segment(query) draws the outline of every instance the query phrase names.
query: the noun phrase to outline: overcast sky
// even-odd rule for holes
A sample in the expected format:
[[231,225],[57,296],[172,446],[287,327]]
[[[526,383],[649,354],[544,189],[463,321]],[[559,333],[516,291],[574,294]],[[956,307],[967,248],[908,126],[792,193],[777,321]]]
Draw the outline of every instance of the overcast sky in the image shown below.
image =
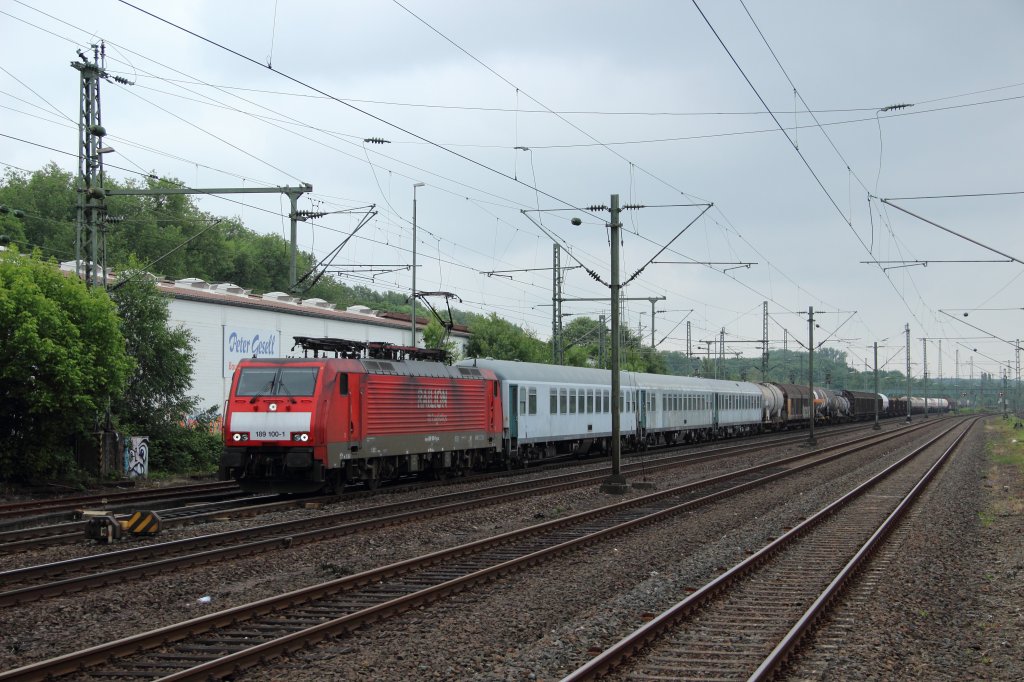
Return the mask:
[[[610,282],[607,212],[570,210],[611,200],[648,207],[622,213],[622,279],[628,279],[670,243],[626,288],[628,324],[650,340],[652,296],[658,348],[686,351],[686,321],[691,321],[693,347],[725,330],[728,350],[758,356],[762,329],[762,302],[769,301],[771,348],[781,348],[785,329],[806,343],[808,305],[819,311],[816,341],[845,351],[860,370],[877,340],[881,364],[903,370],[904,323],[911,324],[913,374],[921,374],[922,337],[928,341],[929,374],[937,376],[940,338],[943,376],[953,376],[957,349],[963,376],[1013,361],[1012,340],[1024,335],[1024,266],[1008,259],[1023,258],[1024,149],[1024,4],[1016,1],[818,2],[747,0],[636,2],[305,1],[138,2],[128,3],[4,0],[0,5],[0,118],[7,137],[0,137],[0,163],[32,171],[51,161],[72,172],[77,169],[78,72],[69,67],[78,50],[104,40],[107,70],[133,84],[102,83],[107,172],[122,179],[150,172],[198,187],[313,185],[299,209],[334,211],[375,204],[380,214],[351,240],[336,260],[346,283],[404,292],[411,288],[413,183],[418,183],[417,289],[456,293],[470,312],[493,313],[550,337],[553,238],[563,246],[562,266],[583,265]],[[202,198],[204,211],[241,217],[253,231],[287,235],[287,198],[251,195],[238,200]],[[333,214],[299,226],[300,247],[322,256],[336,247],[358,222],[351,214]],[[579,268],[565,271],[565,298],[606,298],[607,288]],[[610,314],[604,302],[565,301],[566,316]],[[883,203],[882,199],[983,244],[988,250]],[[915,199],[911,197],[996,193],[1003,196]]]

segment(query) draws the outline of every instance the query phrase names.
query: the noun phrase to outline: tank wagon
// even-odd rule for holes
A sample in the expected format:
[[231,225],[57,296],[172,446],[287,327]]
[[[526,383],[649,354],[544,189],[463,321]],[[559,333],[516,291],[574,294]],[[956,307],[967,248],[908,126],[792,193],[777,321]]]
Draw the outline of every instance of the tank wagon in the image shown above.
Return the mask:
[[764,422],[769,431],[802,426],[806,426],[809,422],[812,411],[812,404],[808,387],[799,385],[776,383],[763,383],[757,384],[762,392],[764,403]]
[[[950,400],[946,398],[937,398],[929,397],[927,400],[927,412],[930,414],[940,414],[949,412],[952,407]],[[891,400],[892,410],[893,416],[906,416],[908,403],[906,396],[901,396]],[[910,414],[924,414],[926,410],[926,398],[912,395],[909,402],[910,406]]]

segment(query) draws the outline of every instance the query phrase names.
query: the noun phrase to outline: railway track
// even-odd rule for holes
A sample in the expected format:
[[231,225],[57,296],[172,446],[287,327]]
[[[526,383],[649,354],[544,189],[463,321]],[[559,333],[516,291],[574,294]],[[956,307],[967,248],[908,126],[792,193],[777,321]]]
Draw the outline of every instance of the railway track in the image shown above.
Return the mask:
[[[236,494],[227,500],[160,509],[158,513],[161,525],[165,529],[220,519],[252,516],[273,511],[292,508],[312,502],[333,501],[336,497],[298,498],[281,495],[254,496],[249,494]],[[27,527],[0,532],[0,551],[10,552],[33,550],[56,545],[84,542],[88,519],[54,524]],[[128,516],[119,514],[114,516]]]
[[583,547],[604,542],[625,533],[795,473],[862,451],[893,435],[887,434],[858,443],[789,457],[636,498],[367,571],[76,652],[0,674],[0,680],[43,679],[65,675],[108,677],[158,677],[168,680],[222,677],[281,655],[436,600]]
[[562,681],[581,682],[598,678],[640,680],[771,679],[841,591],[889,534],[973,426],[973,419],[946,448],[941,446],[955,424],[745,559],[591,660]]
[[[326,540],[369,530],[501,503],[527,496],[545,494],[601,483],[608,475],[608,469],[595,467],[585,471],[505,484],[479,489],[276,523],[168,542],[147,544],[132,548],[0,572],[0,606],[13,605],[153,574],[247,556],[266,551]],[[624,465],[625,474],[650,476],[660,471],[749,453],[761,448],[758,444],[744,443],[656,458]],[[908,434],[907,429],[881,434],[877,432],[762,465],[761,469],[774,467],[779,463],[851,448],[860,444],[882,442]],[[772,444],[803,443],[805,436],[794,436]],[[273,506],[295,505],[291,502]]]
[[[103,508],[114,512],[119,509],[137,510],[139,506],[127,507],[132,499],[150,503],[149,510],[158,511],[164,529],[223,519],[249,516],[294,507],[312,502],[335,502],[339,498],[332,496],[305,498],[267,495],[255,496],[240,492],[233,482],[173,488],[153,498],[145,497],[137,498],[123,497],[118,505],[105,504]],[[0,530],[0,550],[10,553],[40,549],[48,546],[74,544],[83,540],[87,522],[82,520],[31,526],[25,525],[34,519],[25,519],[13,523],[10,530]],[[806,440],[805,432],[772,435],[760,439],[715,447],[710,450],[720,456],[748,451],[752,448],[800,443]],[[354,499],[448,485],[448,481],[415,481],[368,491],[358,487],[346,492],[345,499]],[[669,450],[658,450],[645,453],[636,453],[625,459],[640,470],[649,462],[658,462]],[[831,427],[826,434],[836,436],[869,429],[865,424]],[[544,471],[580,466],[580,459],[564,462],[548,463],[533,469]],[[205,506],[193,503],[179,508],[162,508],[172,503],[205,499],[208,494],[220,500]],[[66,498],[66,513],[59,512],[47,517],[35,516],[35,520],[50,518],[66,518],[66,514],[83,510],[83,505],[73,504]],[[491,478],[506,478],[520,475],[519,470],[473,476],[477,480]],[[99,496],[83,496],[74,499],[83,502],[107,503],[107,498]],[[181,497],[181,493],[194,488],[200,493],[199,497]],[[279,502],[252,504],[254,500],[273,500],[287,497]],[[682,446],[684,454],[695,450],[693,445]],[[609,459],[601,458],[593,461],[597,467]],[[699,453],[707,451],[705,447],[695,451]],[[175,490],[179,491],[177,495],[170,494]]]
[[125,505],[150,504],[169,501],[174,504],[183,499],[192,500],[227,494],[238,494],[239,488],[235,482],[217,482],[158,488],[153,488],[86,495],[68,496],[29,500],[0,504],[0,521],[8,521],[25,517],[51,517],[55,515],[72,513],[80,509],[95,506],[103,506],[115,509]]

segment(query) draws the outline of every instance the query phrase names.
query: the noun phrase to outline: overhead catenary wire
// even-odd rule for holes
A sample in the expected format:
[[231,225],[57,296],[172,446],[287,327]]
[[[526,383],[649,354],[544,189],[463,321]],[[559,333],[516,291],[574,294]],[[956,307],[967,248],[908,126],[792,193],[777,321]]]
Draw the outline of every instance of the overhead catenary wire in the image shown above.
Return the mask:
[[[729,246],[734,247],[738,249],[738,253],[743,254],[744,257],[748,254],[742,252],[747,251],[748,247],[754,246],[748,242],[748,243],[744,245],[735,238],[735,234],[731,234],[728,232],[716,233],[713,229],[710,234],[712,239],[712,243],[714,246],[710,253],[714,256],[724,255],[728,254],[721,254],[717,253],[719,246],[725,242],[723,240],[732,242]],[[771,276],[775,277],[776,296],[772,298],[789,303],[793,303],[792,298],[791,290],[787,287],[778,287],[781,280],[778,276],[778,272],[783,272],[780,270],[776,272],[772,272],[775,268],[774,264],[770,264],[768,271]],[[507,249],[508,253],[513,254],[520,248],[524,248],[523,244],[527,244],[526,248],[535,248],[531,246],[534,242],[533,242],[533,234],[530,235],[530,239],[526,239],[526,235],[524,233],[523,238],[523,243],[514,244],[512,249]],[[377,166],[379,174],[381,166],[388,166],[397,170],[401,171],[405,171],[407,169],[400,169],[393,165],[388,163],[378,156],[375,155],[370,157],[372,162],[379,164],[381,164]],[[459,260],[465,262],[471,259],[467,258],[466,253],[460,250],[453,250],[449,249],[448,252],[453,255],[458,254],[455,260]],[[548,159],[543,156],[537,156],[537,162],[540,167],[541,172],[548,170],[546,163]],[[765,286],[759,286],[752,280],[746,275],[740,274],[736,275],[741,279],[745,279],[748,283],[754,284],[754,289],[765,289]],[[502,254],[502,249],[505,240],[503,236],[499,236],[496,243],[497,245],[497,254]],[[905,280],[905,278],[902,284],[898,276],[894,276],[893,279],[898,287],[904,287],[909,285],[909,281]],[[400,221],[397,225],[393,226],[394,230],[389,228],[389,231],[393,234],[397,233],[401,234],[401,229],[402,225]],[[910,299],[909,293],[904,290],[908,295],[908,300],[910,300],[913,307],[914,307],[919,313],[921,309],[918,302],[911,298]],[[368,236],[380,236],[381,241],[385,241],[384,233],[375,232],[371,232]],[[716,219],[724,225],[726,221],[722,220],[717,214],[713,216],[709,213],[706,217]],[[637,283],[642,285],[645,290],[650,283],[652,286],[658,285],[653,280],[649,283]],[[313,133],[312,136],[327,141],[326,137],[319,133]],[[821,296],[822,292],[812,287],[807,288],[815,289],[812,293],[807,291],[812,295],[816,295]],[[327,127],[334,127],[344,131],[347,126],[341,125],[337,126],[324,126]],[[150,164],[143,158],[138,158],[137,160],[148,166]],[[503,208],[493,209],[493,213],[501,213],[505,210]],[[576,277],[570,278],[570,283],[575,283],[580,279]],[[928,320],[926,314],[921,317],[930,325],[932,324],[930,320]],[[492,226],[493,225],[497,226],[496,220],[492,218],[490,222]],[[527,228],[524,232],[527,233],[532,233],[535,231]],[[437,233],[442,235],[446,233],[443,228]],[[633,252],[634,258],[634,262],[638,253],[635,249]],[[640,176],[638,171],[635,175],[635,177],[639,177],[642,181],[643,177],[644,176]],[[758,232],[757,239],[759,242],[763,240]],[[671,289],[679,289],[670,284],[667,286]],[[340,147],[344,149],[346,145],[334,145]],[[584,259],[585,262],[591,263],[593,262],[585,258]],[[215,37],[219,37],[220,33],[216,34],[211,34]],[[189,177],[189,173],[184,173],[184,177]],[[918,274],[918,280],[923,283],[923,281]],[[810,153],[810,149],[808,146],[806,153]],[[428,163],[426,167],[431,167],[432,170],[435,170]],[[335,192],[338,194],[345,194],[345,192]],[[683,251],[688,251],[688,248],[682,248]],[[825,295],[824,298],[830,298],[830,295]],[[558,231],[562,233],[568,235],[560,229]],[[442,227],[442,225],[439,221],[438,227]],[[501,227],[504,227],[505,223],[501,223]],[[497,263],[494,267],[501,267]],[[522,228],[522,225],[518,225],[517,228]],[[502,168],[503,166],[499,164],[498,168]],[[392,243],[395,243],[393,236],[392,238]],[[802,294],[797,293],[798,296],[802,297]],[[213,94],[215,98],[217,93],[210,93]],[[823,179],[828,179],[823,174]],[[749,231],[749,227],[744,230],[745,231]],[[399,275],[397,279],[401,279],[401,275]],[[922,287],[922,291],[926,291],[923,286]],[[240,108],[245,109],[245,106],[241,106]],[[763,246],[767,246],[767,244],[760,244]],[[178,109],[179,112],[183,111],[182,109]],[[485,206],[481,206],[482,209],[487,207]],[[744,292],[737,292],[741,295]],[[396,175],[396,180],[400,177]],[[770,288],[766,289],[770,292],[771,290]],[[132,150],[126,150],[130,153]],[[548,177],[547,175],[543,175],[543,177]],[[626,240],[629,241],[628,235]],[[749,260],[757,260],[755,259],[746,259]],[[16,161],[19,159],[11,159]],[[286,166],[289,164],[285,163],[284,165]],[[318,242],[320,241],[318,234]],[[255,112],[258,113],[265,113],[263,112]],[[789,123],[793,122],[790,119]],[[246,212],[247,217],[249,212]],[[515,260],[512,256],[509,257]],[[119,145],[112,145],[116,147]],[[641,196],[643,193],[641,190]],[[885,239],[884,235],[882,239]],[[702,274],[701,277],[705,277]],[[802,276],[801,279],[805,279]],[[509,234],[512,235],[511,231]],[[8,132],[13,132],[9,130]],[[438,263],[440,266],[440,261]],[[522,131],[519,132],[522,134]],[[902,234],[902,231],[899,232]],[[817,307],[817,304],[814,305]],[[281,66],[279,63],[279,67]],[[813,161],[813,157],[811,160]],[[551,189],[550,187],[547,189]],[[806,287],[806,281],[805,284]]]
[[[645,171],[647,170],[643,168],[639,168],[640,171],[645,173],[645,174],[649,175],[657,180],[663,184],[666,184],[663,179],[657,177],[650,174],[649,171]],[[677,189],[670,185],[666,185],[673,188],[671,189]],[[721,212],[720,208],[719,211],[720,212]],[[749,246],[749,242],[747,242],[748,244]],[[726,220],[728,220],[727,217]],[[740,236],[742,236],[741,234]],[[745,239],[744,241],[746,241]],[[783,274],[785,274],[784,272]]]

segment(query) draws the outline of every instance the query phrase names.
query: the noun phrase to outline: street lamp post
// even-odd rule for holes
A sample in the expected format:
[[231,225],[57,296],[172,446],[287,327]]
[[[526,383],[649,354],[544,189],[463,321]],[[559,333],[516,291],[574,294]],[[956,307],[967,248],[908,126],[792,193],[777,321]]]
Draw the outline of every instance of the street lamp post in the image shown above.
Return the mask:
[[416,192],[417,188],[424,186],[425,183],[420,182],[413,185],[413,198],[412,231],[412,287],[411,291],[412,295],[411,300],[412,305],[411,318],[411,345],[414,349],[417,345],[416,306],[416,275],[417,265],[416,261],[417,247],[417,205]]

